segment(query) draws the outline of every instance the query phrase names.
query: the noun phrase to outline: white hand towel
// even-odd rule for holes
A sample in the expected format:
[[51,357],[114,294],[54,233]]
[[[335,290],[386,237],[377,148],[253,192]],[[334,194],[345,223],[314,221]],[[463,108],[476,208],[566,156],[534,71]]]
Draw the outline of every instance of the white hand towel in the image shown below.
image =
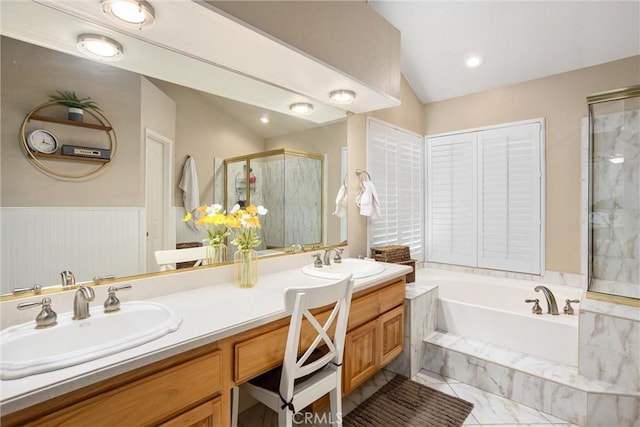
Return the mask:
[[[183,168],[182,177],[178,187],[183,191],[183,202],[185,210],[187,213],[195,211],[199,204],[199,191],[195,160],[190,156],[185,163]],[[197,230],[197,226],[191,220],[188,224],[195,230]]]
[[360,214],[364,216],[368,216],[374,219],[377,219],[381,216],[379,202],[376,190],[374,184],[370,181],[361,181],[361,189],[356,198],[356,203],[359,208],[360,206]]
[[347,213],[347,189],[346,185],[341,185],[336,197],[335,204],[335,210],[333,215],[340,217],[345,217]]

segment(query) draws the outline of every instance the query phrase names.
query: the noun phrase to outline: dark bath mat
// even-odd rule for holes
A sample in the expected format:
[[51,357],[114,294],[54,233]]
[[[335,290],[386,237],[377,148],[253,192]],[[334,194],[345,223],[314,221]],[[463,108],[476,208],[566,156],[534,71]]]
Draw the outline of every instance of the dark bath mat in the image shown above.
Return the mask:
[[451,396],[413,381],[403,376],[397,375],[377,392],[347,415],[343,421],[344,427],[405,427],[409,426],[424,427],[461,427],[473,408],[473,404],[459,398]]

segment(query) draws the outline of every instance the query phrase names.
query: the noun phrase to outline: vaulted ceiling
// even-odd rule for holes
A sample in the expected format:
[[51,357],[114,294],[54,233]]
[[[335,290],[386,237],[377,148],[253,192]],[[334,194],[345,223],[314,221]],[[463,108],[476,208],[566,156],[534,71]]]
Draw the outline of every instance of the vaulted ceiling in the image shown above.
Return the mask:
[[[519,1],[515,0],[487,1],[428,0],[414,1],[369,0],[369,4],[401,32],[402,71],[410,85],[423,103],[438,101],[612,61],[640,54],[640,0],[616,1],[579,0],[575,1]],[[465,59],[472,54],[481,54],[485,61],[478,67],[471,69],[464,66]]]

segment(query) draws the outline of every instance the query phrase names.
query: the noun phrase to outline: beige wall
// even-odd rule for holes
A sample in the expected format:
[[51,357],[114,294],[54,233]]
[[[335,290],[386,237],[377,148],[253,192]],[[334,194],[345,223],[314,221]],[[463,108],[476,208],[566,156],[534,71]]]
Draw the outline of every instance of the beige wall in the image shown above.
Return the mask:
[[[140,159],[140,76],[89,60],[61,54],[2,36],[1,47],[1,143],[2,206],[144,206],[143,187],[139,179]],[[98,176],[85,181],[67,182],[47,176],[30,163],[20,144],[20,127],[23,120],[32,109],[46,101],[49,94],[53,94],[57,90],[73,90],[80,97],[90,97],[97,102],[116,131],[118,146],[114,159],[106,170]],[[66,144],[86,146],[107,146],[106,134],[96,131],[42,122],[33,122],[28,129],[42,128],[53,132],[61,145]],[[94,163],[67,161],[48,161],[47,166],[73,175],[95,169]],[[65,107],[60,107],[59,114],[66,116]],[[112,91],[117,85],[122,92]]]
[[214,156],[222,159],[264,151],[264,142],[263,138],[242,125],[236,120],[207,99],[207,95],[187,88],[152,79],[153,83],[172,99],[176,102],[176,135],[174,155],[174,206],[182,206],[182,193],[178,186],[182,176],[182,170],[188,156],[194,157],[196,164],[201,204],[211,204],[213,200],[213,168]]
[[208,1],[213,5],[230,14],[304,52],[396,98],[400,95],[400,32],[364,2],[360,1]]
[[423,133],[433,134],[543,117],[546,121],[546,270],[580,273],[581,235],[580,223],[581,171],[580,157],[581,135],[581,119],[587,116],[586,96],[591,93],[633,85],[640,83],[640,55],[622,60],[484,92],[425,105]]
[[423,105],[406,80],[403,75],[401,82],[401,86],[400,97],[402,104],[401,106],[375,111],[368,114],[372,117],[407,130],[421,135],[424,134],[423,129],[423,116],[422,111]]

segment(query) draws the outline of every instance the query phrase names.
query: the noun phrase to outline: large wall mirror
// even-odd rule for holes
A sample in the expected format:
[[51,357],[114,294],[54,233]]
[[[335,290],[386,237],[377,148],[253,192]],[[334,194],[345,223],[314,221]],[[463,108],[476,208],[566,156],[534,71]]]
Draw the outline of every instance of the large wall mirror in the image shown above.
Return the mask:
[[[334,245],[346,242],[346,220],[333,216],[333,200],[345,174],[346,156],[346,113],[319,105],[324,115],[322,119],[299,118],[233,99],[229,86],[223,96],[61,52],[2,35],[1,42],[1,97],[2,273],[1,292],[6,295],[16,288],[60,285],[60,271],[72,270],[78,282],[109,275],[130,276],[158,271],[153,255],[154,250],[174,248],[176,244],[201,241],[206,235],[205,230],[194,230],[180,220],[184,217],[183,193],[179,188],[185,162],[189,156],[196,162],[200,204],[210,204],[224,197],[224,160],[276,150],[289,150],[311,153],[322,158],[322,170],[314,173],[323,200],[315,214],[321,223],[318,245]],[[47,175],[32,166],[20,146],[20,126],[26,115],[56,90],[73,90],[80,96],[89,96],[98,103],[118,134],[118,150],[109,168],[91,179],[76,182],[63,181]],[[56,134],[61,144],[83,145],[85,134],[53,124],[39,123],[40,127]],[[86,166],[79,162],[57,160],[56,168],[75,172]],[[238,99],[247,100],[246,92],[257,83],[249,78],[248,83],[237,87]],[[298,95],[290,93],[281,102],[289,102]],[[156,155],[156,169],[148,166]],[[259,120],[264,116],[269,117],[268,125]],[[190,68],[174,72],[189,74]],[[150,198],[149,194],[157,194],[159,199]],[[129,54],[145,55],[142,51]]]

